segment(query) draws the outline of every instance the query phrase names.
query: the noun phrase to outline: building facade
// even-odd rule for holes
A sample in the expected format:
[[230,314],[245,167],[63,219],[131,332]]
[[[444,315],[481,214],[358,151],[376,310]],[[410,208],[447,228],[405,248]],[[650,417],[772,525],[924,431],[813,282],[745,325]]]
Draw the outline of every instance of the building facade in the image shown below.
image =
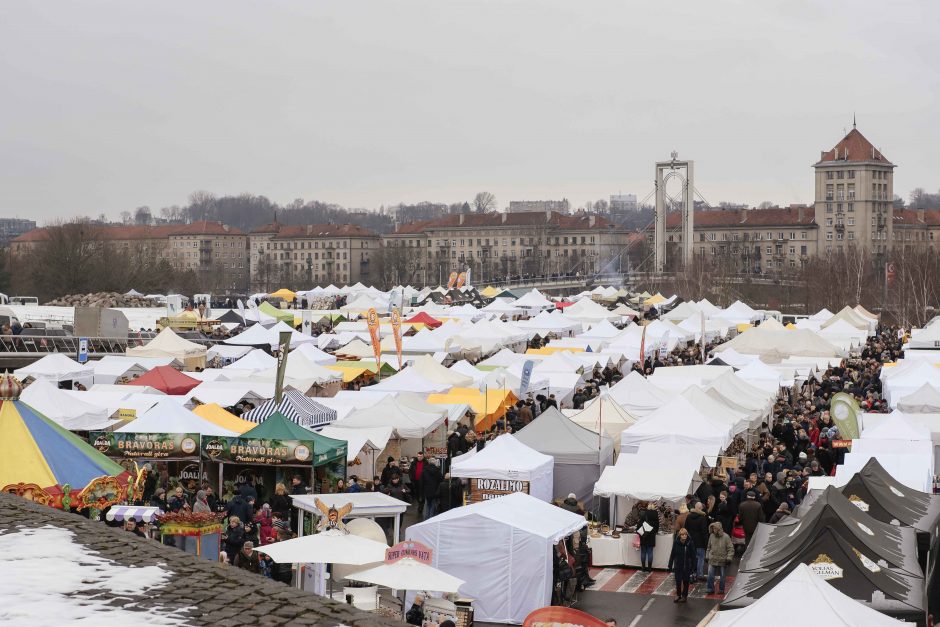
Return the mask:
[[581,214],[570,216],[551,211],[541,212],[467,214],[451,215],[440,219],[402,225],[395,232],[383,236],[383,279],[390,284],[445,284],[451,272],[470,271],[474,283],[499,282],[514,278],[559,275],[584,276],[602,272],[616,271],[626,266],[626,255],[630,234],[604,218],[592,215]]
[[[812,206],[794,205],[787,208],[695,210],[693,251],[696,256],[728,263],[733,270],[744,273],[763,274],[777,270],[799,268],[810,257],[846,252],[852,246],[878,255],[886,253],[897,243],[932,246],[935,239],[940,239],[940,213],[934,211],[894,210],[893,173],[895,166],[854,127],[832,150],[822,152],[819,160],[814,165],[814,202]],[[667,214],[667,259],[674,264],[681,241],[678,211]],[[647,235],[649,246],[653,241],[653,231],[649,229]]]
[[566,199],[560,200],[516,201],[510,201],[508,209],[509,213],[540,212],[556,212],[566,214],[570,212],[570,202]]
[[638,204],[636,194],[615,194],[609,196],[609,210],[613,213],[623,213],[634,212],[638,210]]
[[251,291],[256,292],[271,291],[287,285],[296,289],[333,284],[338,286],[360,282],[370,285],[379,279],[373,260],[381,245],[379,235],[371,230],[350,224],[285,225],[275,222],[255,229],[248,235],[249,259],[251,270]]
[[16,218],[0,218],[0,245],[4,245],[8,243],[12,240],[36,228],[36,222],[32,220]]

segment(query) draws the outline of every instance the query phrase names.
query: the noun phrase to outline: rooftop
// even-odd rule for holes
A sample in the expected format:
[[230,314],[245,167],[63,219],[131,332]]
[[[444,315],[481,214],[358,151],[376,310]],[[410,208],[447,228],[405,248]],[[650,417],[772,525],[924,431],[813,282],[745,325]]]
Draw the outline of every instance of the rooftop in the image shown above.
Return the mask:
[[817,165],[832,162],[850,163],[855,162],[880,162],[888,166],[894,165],[883,155],[853,125],[853,129],[832,149],[827,152],[823,152]]
[[[243,231],[216,221],[199,221],[188,224],[160,225],[153,226],[143,225],[110,225],[90,224],[85,227],[93,238],[101,240],[132,240],[165,239],[171,236],[204,235],[244,235]],[[46,226],[31,230],[15,238],[12,242],[34,242],[47,240],[49,230]]]
[[[813,207],[801,206],[793,206],[785,208],[775,207],[763,209],[706,210],[694,212],[694,228],[747,227],[761,228],[766,227],[804,227],[815,226],[815,211]],[[680,212],[675,211],[668,213],[666,218],[667,228],[676,228],[680,226]]]
[[932,209],[925,210],[905,209],[894,209],[893,215],[895,225],[911,226],[940,226],[940,210]]
[[399,226],[394,234],[419,234],[431,230],[451,228],[471,228],[535,226],[541,226],[555,229],[576,230],[616,228],[616,225],[603,217],[585,214],[567,215],[556,212],[524,212],[512,213],[490,212],[489,213],[455,214],[431,220],[410,223]]
[[400,624],[233,567],[196,559],[187,553],[154,541],[141,539],[128,532],[66,512],[30,502],[17,496],[0,492],[0,528],[6,532],[44,527],[68,530],[84,549],[121,566],[140,569],[151,565],[173,573],[169,582],[161,587],[147,589],[146,594],[131,594],[106,588],[74,593],[79,603],[85,593],[100,602],[129,611],[179,616],[189,625],[334,625],[367,626]]

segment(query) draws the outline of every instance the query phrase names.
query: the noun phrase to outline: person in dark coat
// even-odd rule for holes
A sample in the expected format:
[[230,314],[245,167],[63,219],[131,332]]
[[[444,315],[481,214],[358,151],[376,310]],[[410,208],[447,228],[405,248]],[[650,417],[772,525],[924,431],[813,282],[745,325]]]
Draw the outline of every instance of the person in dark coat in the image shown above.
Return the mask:
[[260,573],[260,559],[258,553],[254,551],[254,544],[250,541],[244,541],[242,550],[237,551],[234,561],[234,565],[239,568],[255,573]]
[[691,578],[697,567],[697,555],[694,543],[689,536],[688,529],[680,529],[676,535],[668,562],[668,569],[674,571],[676,590],[676,598],[674,602],[685,602],[688,596]]
[[709,523],[708,518],[703,509],[702,502],[696,502],[691,510],[685,520],[685,528],[688,532],[696,550],[697,560],[697,566],[694,574],[694,578],[699,579],[705,576],[705,557],[708,541],[708,527]]
[[224,530],[223,538],[226,552],[230,557],[230,559],[234,559],[237,553],[243,549],[246,541],[246,537],[244,525],[238,516],[229,516],[229,527]]
[[781,503],[779,507],[772,516],[769,521],[770,524],[777,524],[782,519],[790,515],[789,507],[787,503]]
[[428,460],[421,479],[421,489],[423,493],[425,503],[424,518],[429,519],[437,514],[438,502],[438,492],[443,480],[437,458]]
[[659,515],[655,503],[650,502],[644,512],[638,525],[638,534],[640,529],[644,532],[640,534],[640,555],[642,571],[652,571],[653,555],[659,529]]
[[719,499],[713,511],[713,516],[716,522],[720,522],[725,532],[730,536],[734,518],[734,513],[728,498],[727,492],[722,491],[719,495]]
[[438,509],[440,514],[449,510],[463,505],[463,485],[460,479],[451,477],[450,473],[446,473],[438,491]]
[[764,511],[761,505],[756,499],[756,493],[752,490],[748,490],[745,501],[740,505],[738,514],[745,534],[745,546],[749,545],[752,536],[758,524],[765,521]]
[[282,483],[277,483],[275,489],[275,493],[270,502],[272,513],[277,515],[282,520],[289,520],[291,511],[292,500],[288,494],[286,486]]
[[[235,495],[226,507],[226,513],[227,517],[237,517],[242,521],[249,521],[253,520],[253,509],[245,497],[240,493]],[[241,546],[236,547],[235,552],[240,550]],[[229,553],[229,555],[234,555],[234,553]]]

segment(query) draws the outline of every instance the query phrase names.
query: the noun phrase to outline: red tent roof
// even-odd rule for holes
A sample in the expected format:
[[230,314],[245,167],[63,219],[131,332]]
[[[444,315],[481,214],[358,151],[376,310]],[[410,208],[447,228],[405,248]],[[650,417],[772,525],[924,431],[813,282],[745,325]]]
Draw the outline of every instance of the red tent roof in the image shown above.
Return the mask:
[[431,328],[436,328],[442,325],[442,322],[434,318],[425,312],[420,312],[404,322],[411,323],[421,323]]
[[575,304],[574,302],[565,301],[555,302],[555,307],[558,309],[563,309],[567,307],[571,306]]
[[200,380],[190,377],[178,371],[174,368],[170,366],[161,366],[154,368],[138,378],[128,383],[130,385],[149,386],[171,395],[181,395],[187,393],[201,383]]

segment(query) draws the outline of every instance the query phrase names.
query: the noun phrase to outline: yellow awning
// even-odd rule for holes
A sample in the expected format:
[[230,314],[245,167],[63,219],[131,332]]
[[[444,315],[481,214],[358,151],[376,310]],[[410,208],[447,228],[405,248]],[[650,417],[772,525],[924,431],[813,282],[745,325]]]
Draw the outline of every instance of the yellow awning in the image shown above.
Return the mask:
[[286,300],[291,302],[295,300],[296,294],[292,291],[286,288],[282,288],[275,292],[269,295],[269,296]]
[[748,329],[751,328],[751,325],[747,323],[741,323],[736,326],[736,329],[738,333],[742,333]]
[[257,424],[240,418],[229,412],[216,403],[201,404],[193,409],[193,413],[214,424],[221,427],[241,434],[257,426]]
[[347,367],[333,364],[335,365],[326,365],[325,367],[341,373],[343,382],[348,383],[365,374],[375,374],[375,371],[371,370],[368,368],[359,366],[351,367]]
[[483,392],[475,388],[452,388],[447,394],[432,394],[428,396],[427,402],[433,404],[468,404],[476,415],[475,420],[475,429],[484,430],[491,428],[499,418],[505,415],[508,408],[518,400],[511,390],[505,389],[487,389],[485,397]]
[[526,354],[541,355],[551,355],[557,352],[584,352],[586,348],[580,347],[552,346],[546,346],[541,348],[530,348],[526,350]]
[[484,298],[492,298],[499,294],[500,290],[492,286],[488,286],[479,292]]
[[665,301],[667,299],[659,293],[658,293],[648,298],[644,301],[644,304],[649,305],[655,305]]

